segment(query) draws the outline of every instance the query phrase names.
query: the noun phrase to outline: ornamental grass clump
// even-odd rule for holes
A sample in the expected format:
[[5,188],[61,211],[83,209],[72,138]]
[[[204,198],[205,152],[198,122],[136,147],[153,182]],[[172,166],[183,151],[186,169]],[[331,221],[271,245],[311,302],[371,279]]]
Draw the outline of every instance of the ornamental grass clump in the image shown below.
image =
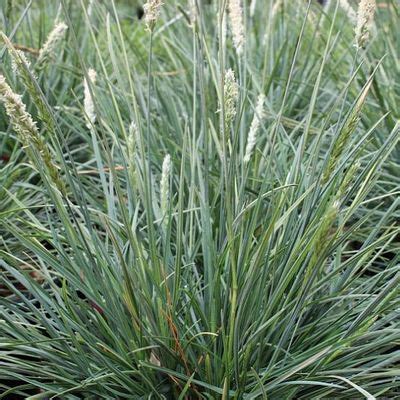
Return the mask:
[[[257,1],[252,17],[245,21],[250,2],[197,2],[196,26],[190,23],[192,1],[164,1],[148,1],[145,18],[117,1],[61,1],[60,11],[57,2],[31,2],[28,8],[0,16],[4,27],[0,90],[0,398],[121,399],[304,399],[397,398],[400,394],[397,379],[400,341],[399,252],[400,187],[397,149],[400,133],[397,108],[400,101],[397,79],[397,46],[399,27],[393,13],[382,10],[375,20],[377,40],[369,42],[361,64],[352,45],[355,36],[347,15],[300,1],[290,8],[287,2]],[[42,34],[57,16],[68,23],[68,50],[49,68],[36,68],[32,52],[31,66],[14,50],[40,43]],[[233,6],[239,7],[246,30],[240,51],[224,37],[224,14],[229,25]],[[319,26],[310,24],[308,16],[311,7]]]

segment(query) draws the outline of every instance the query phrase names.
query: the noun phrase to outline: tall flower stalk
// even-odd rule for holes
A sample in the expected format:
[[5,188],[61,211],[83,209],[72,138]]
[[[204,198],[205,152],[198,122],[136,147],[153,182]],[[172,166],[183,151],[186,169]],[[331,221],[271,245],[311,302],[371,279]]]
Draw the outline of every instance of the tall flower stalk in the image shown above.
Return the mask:
[[[153,223],[152,194],[151,148],[151,99],[152,77],[153,33],[154,35],[154,28],[160,13],[161,6],[163,4],[161,0],[148,0],[146,4],[144,5],[145,21],[147,29],[150,33],[147,72],[147,99],[146,122],[146,140],[147,152],[146,156],[143,149],[142,153],[142,161],[143,165],[147,165],[147,168],[144,168],[145,193],[145,198],[146,218],[147,222],[150,248],[150,255],[152,266],[158,275],[157,279],[161,281],[161,274],[159,262],[155,256],[156,252],[156,245],[154,228]],[[145,159],[147,154],[147,163]]]

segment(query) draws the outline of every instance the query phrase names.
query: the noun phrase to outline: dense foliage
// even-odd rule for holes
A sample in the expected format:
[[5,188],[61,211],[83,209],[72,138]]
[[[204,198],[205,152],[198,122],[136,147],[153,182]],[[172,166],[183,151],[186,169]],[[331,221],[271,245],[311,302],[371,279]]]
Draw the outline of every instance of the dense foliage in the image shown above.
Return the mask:
[[381,2],[370,25],[355,38],[356,4],[333,0],[323,7],[315,1],[271,0],[241,1],[166,0],[157,14],[158,1],[149,1],[144,19],[135,2],[92,0],[4,0],[0,8],[1,43],[0,53],[0,398],[125,399],[240,399],[399,398],[400,348],[399,248],[400,132],[400,7],[397,0]]

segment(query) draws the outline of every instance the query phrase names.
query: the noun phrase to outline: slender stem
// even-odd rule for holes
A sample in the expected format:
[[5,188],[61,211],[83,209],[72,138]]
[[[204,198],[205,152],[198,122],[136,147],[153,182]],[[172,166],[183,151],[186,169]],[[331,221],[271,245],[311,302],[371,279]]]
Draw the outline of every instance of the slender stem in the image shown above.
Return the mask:
[[[153,30],[150,31],[150,41],[148,57],[148,71],[147,78],[148,82],[147,89],[147,108],[146,123],[147,127],[146,134],[147,156],[147,167],[144,168],[145,176],[145,191],[146,215],[149,235],[150,255],[152,266],[154,269],[158,264],[156,254],[156,248],[154,236],[153,214],[152,205],[152,188],[151,165],[151,123],[150,119],[151,107],[150,98],[151,100],[152,76],[152,63],[153,41]],[[157,279],[161,279],[159,275]]]

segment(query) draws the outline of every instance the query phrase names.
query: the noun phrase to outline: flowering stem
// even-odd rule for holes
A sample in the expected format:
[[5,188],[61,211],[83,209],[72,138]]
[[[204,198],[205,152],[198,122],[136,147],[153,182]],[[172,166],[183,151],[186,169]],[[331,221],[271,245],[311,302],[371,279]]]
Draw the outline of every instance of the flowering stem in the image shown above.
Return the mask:
[[150,102],[152,82],[152,62],[153,40],[153,29],[150,32],[150,41],[148,59],[148,72],[147,77],[148,81],[147,92],[147,112],[146,119],[147,131],[146,135],[147,153],[147,169],[144,167],[145,177],[145,195],[147,224],[149,233],[150,255],[153,268],[158,264],[155,256],[156,252],[155,242],[154,238],[153,215],[151,200],[152,198],[152,190],[151,167],[151,140],[150,117],[150,112],[151,106]]

